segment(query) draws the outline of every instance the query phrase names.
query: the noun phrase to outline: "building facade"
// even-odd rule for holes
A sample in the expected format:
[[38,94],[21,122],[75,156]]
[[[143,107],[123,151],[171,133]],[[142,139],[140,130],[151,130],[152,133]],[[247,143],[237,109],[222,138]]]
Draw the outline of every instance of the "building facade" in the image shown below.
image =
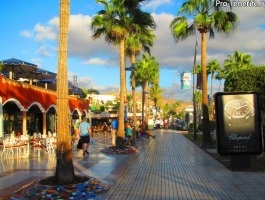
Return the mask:
[[[45,134],[49,131],[53,133],[56,132],[56,118],[57,114],[56,103],[56,91],[45,88],[5,77],[0,74],[0,137],[2,137],[6,134],[14,133],[17,134],[32,134],[36,132],[40,133]],[[75,120],[77,119],[81,121],[81,115],[87,115],[89,107],[89,99],[82,99],[75,96],[69,96],[69,115],[71,115],[70,119]],[[69,126],[72,124],[69,122]]]

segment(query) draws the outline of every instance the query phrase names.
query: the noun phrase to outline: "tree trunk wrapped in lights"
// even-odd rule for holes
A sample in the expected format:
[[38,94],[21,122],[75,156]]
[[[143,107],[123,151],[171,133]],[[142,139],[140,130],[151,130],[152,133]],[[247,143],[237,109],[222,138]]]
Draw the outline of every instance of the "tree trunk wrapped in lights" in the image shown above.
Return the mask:
[[55,178],[58,184],[68,184],[73,182],[74,178],[74,169],[72,159],[72,148],[71,144],[70,123],[69,109],[68,92],[68,64],[67,60],[68,42],[69,19],[70,17],[70,0],[60,0],[60,5],[59,28],[59,47],[58,58],[57,81],[57,162]]

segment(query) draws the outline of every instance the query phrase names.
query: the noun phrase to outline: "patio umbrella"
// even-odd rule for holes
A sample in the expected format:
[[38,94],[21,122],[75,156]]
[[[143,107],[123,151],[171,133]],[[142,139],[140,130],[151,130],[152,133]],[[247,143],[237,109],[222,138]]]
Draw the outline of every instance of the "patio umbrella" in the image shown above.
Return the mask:
[[[68,87],[70,96],[72,94],[76,95],[80,95],[84,93],[82,89],[74,85],[73,85],[71,81],[68,81]],[[58,83],[57,82],[57,80],[55,79],[42,79],[44,80],[39,80],[38,83],[54,84]]]
[[38,68],[33,71],[22,72],[18,72],[16,75],[16,78],[35,79],[38,80],[48,79],[52,79],[56,78],[56,74],[48,71],[46,71]]
[[44,79],[37,82],[41,83],[56,83],[57,82],[55,78],[53,79]]
[[56,86],[57,80],[54,78],[49,78],[51,79],[46,79],[38,80],[38,84],[44,84],[46,89],[48,89],[48,83],[50,85],[49,88],[49,89],[56,90]]
[[34,71],[36,69],[37,65],[27,62],[14,58],[10,58],[12,59],[9,59],[1,61],[2,67],[2,71],[3,73],[8,72],[19,73]]
[[57,74],[53,72],[48,71],[40,68],[37,68],[37,72],[47,74],[52,76],[52,78],[50,79],[52,79],[56,78]]
[[70,93],[71,93],[75,95],[80,95],[84,93],[82,89],[74,85],[70,84],[69,83],[69,87]]

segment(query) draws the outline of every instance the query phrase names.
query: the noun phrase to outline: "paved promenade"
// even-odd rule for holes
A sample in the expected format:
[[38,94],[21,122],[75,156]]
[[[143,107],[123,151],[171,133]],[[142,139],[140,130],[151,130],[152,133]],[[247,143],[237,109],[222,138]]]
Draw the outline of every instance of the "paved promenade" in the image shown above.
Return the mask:
[[[229,170],[213,158],[203,150],[188,140],[179,132],[171,130],[162,130],[156,132],[156,139],[144,140],[137,142],[138,154],[130,155],[106,155],[99,152],[102,148],[110,146],[110,138],[105,139],[101,136],[95,136],[96,143],[91,146],[89,157],[84,159],[81,151],[76,151],[73,158],[76,174],[92,176],[106,182],[111,184],[110,190],[100,199],[113,200],[191,200],[199,199],[202,200],[210,199],[223,200],[257,200],[265,199],[265,172],[234,172]],[[42,157],[40,158],[32,158],[2,159],[0,165],[0,196],[2,196],[16,190],[23,185],[34,179],[53,175],[55,168],[55,157]]]

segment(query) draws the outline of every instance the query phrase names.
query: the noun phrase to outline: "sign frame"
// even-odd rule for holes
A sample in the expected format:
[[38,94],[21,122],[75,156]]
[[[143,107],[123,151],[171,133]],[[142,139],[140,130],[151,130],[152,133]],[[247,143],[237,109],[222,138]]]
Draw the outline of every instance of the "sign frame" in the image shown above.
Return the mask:
[[262,153],[263,149],[261,122],[261,119],[259,105],[259,97],[257,92],[219,92],[214,95],[215,102],[216,120],[217,148],[217,150],[220,155],[258,155]]

